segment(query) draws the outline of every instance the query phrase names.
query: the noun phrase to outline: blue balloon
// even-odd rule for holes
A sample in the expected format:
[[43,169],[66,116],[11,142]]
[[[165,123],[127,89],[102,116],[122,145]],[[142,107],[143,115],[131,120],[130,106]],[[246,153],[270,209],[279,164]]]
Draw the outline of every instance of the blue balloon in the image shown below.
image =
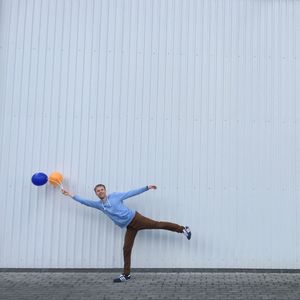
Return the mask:
[[41,172],[40,172],[33,174],[33,175],[31,179],[32,183],[37,186],[41,186],[47,183],[48,179],[48,176],[45,174]]

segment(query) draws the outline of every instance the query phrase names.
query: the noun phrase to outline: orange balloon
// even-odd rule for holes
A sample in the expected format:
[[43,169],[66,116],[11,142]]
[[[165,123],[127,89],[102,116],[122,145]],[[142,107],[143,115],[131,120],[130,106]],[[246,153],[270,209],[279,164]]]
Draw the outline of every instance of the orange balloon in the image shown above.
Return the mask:
[[49,183],[53,185],[54,186],[61,185],[63,180],[63,175],[61,173],[57,172],[54,172],[50,174],[48,178]]

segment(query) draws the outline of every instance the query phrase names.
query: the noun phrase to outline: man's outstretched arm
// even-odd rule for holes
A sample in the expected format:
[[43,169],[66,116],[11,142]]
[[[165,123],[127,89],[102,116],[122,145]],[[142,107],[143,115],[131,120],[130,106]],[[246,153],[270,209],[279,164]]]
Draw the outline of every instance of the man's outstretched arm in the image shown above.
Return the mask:
[[68,196],[75,200],[76,201],[84,205],[95,208],[97,207],[97,202],[95,201],[90,200],[86,199],[83,198],[78,195],[74,195],[63,189],[62,188],[62,193],[66,196]]
[[147,186],[142,188],[131,190],[127,192],[122,195],[122,200],[125,200],[126,199],[142,193],[150,189],[157,189],[157,186],[155,185],[147,185]]

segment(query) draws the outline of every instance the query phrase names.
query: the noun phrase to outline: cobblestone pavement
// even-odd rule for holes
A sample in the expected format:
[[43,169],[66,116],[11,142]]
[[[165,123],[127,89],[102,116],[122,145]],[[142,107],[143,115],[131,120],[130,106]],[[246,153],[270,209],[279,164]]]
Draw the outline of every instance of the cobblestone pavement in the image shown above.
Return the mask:
[[111,280],[119,274],[107,272],[100,273],[92,272],[0,272],[0,299],[6,300],[29,299],[139,299],[145,300],[150,299],[248,299],[254,300],[257,299],[295,299],[300,300],[300,273],[200,273],[196,272],[184,273],[144,273],[140,272],[132,274],[132,279],[127,282],[121,283],[113,283]]

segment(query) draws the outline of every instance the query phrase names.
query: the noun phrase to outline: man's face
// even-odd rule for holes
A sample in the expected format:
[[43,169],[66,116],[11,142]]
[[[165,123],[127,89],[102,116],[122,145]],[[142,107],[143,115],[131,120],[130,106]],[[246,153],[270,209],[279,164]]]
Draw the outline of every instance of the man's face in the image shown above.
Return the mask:
[[106,196],[106,189],[104,187],[100,186],[101,187],[97,187],[95,192],[97,196],[101,199],[104,199]]

